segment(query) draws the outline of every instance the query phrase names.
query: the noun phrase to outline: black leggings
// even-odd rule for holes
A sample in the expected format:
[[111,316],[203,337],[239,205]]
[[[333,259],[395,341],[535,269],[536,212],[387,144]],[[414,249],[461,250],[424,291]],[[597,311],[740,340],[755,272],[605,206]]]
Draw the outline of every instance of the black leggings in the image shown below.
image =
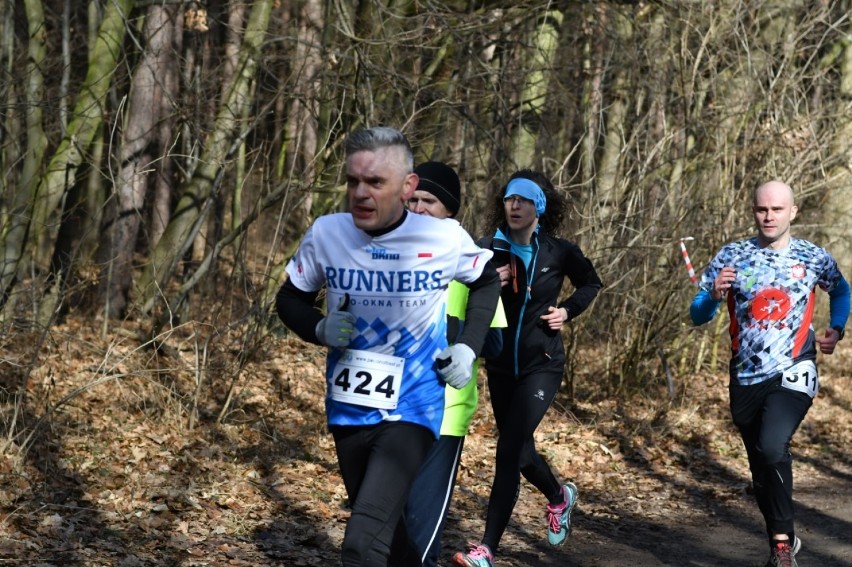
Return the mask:
[[490,496],[483,542],[495,551],[510,519],[518,495],[521,474],[554,504],[561,500],[561,486],[543,457],[536,450],[533,435],[555,397],[562,380],[562,373],[553,371],[534,373],[516,380],[511,373],[501,373],[489,368],[488,381],[492,406],[499,433],[496,455],[495,475]]
[[342,548],[342,563],[344,567],[385,567],[387,563],[395,528],[400,517],[411,485],[434,439],[433,435],[426,427],[404,422],[385,422],[372,426],[333,426],[329,428],[334,438],[339,465],[353,512],[346,527]]
[[780,377],[747,387],[736,384],[730,386],[730,404],[733,421],[739,430],[746,449],[757,503],[764,518],[768,534],[788,534],[792,537],[794,530],[794,518],[792,456],[789,450],[790,440],[812,404],[812,399],[806,394],[781,387]]

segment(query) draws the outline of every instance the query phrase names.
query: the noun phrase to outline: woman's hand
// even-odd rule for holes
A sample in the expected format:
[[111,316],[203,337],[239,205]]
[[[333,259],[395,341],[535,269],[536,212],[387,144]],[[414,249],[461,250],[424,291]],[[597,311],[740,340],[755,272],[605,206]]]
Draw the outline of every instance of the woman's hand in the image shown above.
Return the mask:
[[500,278],[501,286],[507,286],[511,280],[512,276],[510,265],[508,264],[495,268]]
[[566,309],[561,307],[558,308],[550,306],[547,313],[541,316],[541,318],[548,326],[552,330],[559,330],[564,322],[568,319],[568,313]]

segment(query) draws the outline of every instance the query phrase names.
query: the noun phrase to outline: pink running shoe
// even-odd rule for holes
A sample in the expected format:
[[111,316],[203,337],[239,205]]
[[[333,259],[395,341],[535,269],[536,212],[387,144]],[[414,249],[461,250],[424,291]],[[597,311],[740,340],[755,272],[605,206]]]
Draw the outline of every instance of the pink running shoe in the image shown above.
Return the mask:
[[470,549],[468,553],[458,552],[453,556],[453,563],[463,567],[493,567],[493,554],[487,545],[468,542]]

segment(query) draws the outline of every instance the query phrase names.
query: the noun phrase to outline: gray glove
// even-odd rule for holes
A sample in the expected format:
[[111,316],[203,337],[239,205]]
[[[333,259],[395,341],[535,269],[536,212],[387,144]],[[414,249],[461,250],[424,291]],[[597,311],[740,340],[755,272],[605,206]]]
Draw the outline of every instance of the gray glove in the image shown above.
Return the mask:
[[320,320],[315,329],[315,333],[319,341],[326,346],[335,347],[345,347],[349,345],[352,336],[355,332],[355,327],[356,317],[352,314],[346,311],[349,299],[349,295],[345,294],[339,306],[334,310],[329,312],[326,317]]
[[461,343],[457,343],[446,348],[437,356],[436,365],[439,373],[446,383],[454,388],[459,389],[463,388],[472,379],[472,366],[476,358],[475,354],[471,348],[465,344]]

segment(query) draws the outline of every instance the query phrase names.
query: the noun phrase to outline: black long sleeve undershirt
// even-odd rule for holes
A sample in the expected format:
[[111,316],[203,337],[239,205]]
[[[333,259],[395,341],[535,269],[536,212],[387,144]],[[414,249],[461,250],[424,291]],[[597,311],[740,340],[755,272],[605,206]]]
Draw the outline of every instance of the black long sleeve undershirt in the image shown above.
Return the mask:
[[276,309],[279,317],[284,325],[296,333],[302,339],[313,344],[321,344],[316,335],[315,329],[320,320],[324,317],[323,312],[315,305],[319,292],[306,292],[299,289],[288,280],[281,287],[276,296]]
[[468,285],[469,293],[463,329],[456,342],[469,346],[478,357],[480,354],[492,321],[500,295],[501,287],[499,276],[494,265],[489,261],[485,266],[482,273],[478,279]]

